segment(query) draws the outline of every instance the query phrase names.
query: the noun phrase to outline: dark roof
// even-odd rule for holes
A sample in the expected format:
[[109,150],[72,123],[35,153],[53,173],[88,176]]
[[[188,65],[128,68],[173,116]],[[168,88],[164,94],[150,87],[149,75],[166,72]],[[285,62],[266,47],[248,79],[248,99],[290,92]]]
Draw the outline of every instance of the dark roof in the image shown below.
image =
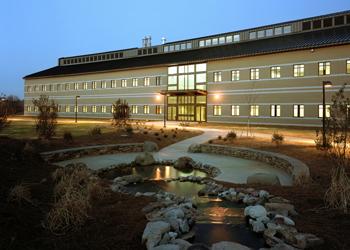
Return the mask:
[[66,75],[118,70],[153,66],[160,65],[167,65],[179,63],[196,62],[220,59],[227,58],[231,58],[249,56],[287,51],[306,49],[336,45],[350,44],[350,26],[344,26],[342,27],[313,31],[305,33],[299,33],[277,37],[244,42],[214,47],[203,48],[171,53],[165,53],[147,56],[142,56],[101,62],[80,64],[65,66],[58,66],[25,76],[24,79],[34,78],[60,76]]

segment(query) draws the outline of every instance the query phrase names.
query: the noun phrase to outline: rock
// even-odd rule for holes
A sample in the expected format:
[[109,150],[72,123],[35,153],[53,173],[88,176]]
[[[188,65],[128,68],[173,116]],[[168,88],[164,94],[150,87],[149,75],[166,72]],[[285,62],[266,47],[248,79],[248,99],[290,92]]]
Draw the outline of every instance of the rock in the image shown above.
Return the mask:
[[257,173],[252,175],[247,178],[247,184],[253,185],[251,184],[268,185],[276,185],[281,186],[278,176],[274,175],[275,174],[261,173]]
[[223,241],[213,244],[211,250],[250,250],[250,248],[248,247],[235,242]]
[[258,194],[259,198],[266,199],[269,197],[269,193],[268,192],[264,190],[260,190]]
[[160,245],[156,247],[152,248],[152,250],[180,250],[180,246],[175,244],[162,244],[164,245]]
[[164,213],[164,216],[168,218],[180,218],[180,219],[184,218],[185,215],[184,214],[183,210],[179,208],[175,207],[176,208],[172,208]]
[[174,168],[181,170],[192,170],[195,164],[195,162],[189,157],[185,156],[177,159],[174,164]]
[[260,221],[256,221],[251,219],[250,218],[249,223],[252,227],[252,230],[257,233],[260,233],[265,231],[265,225]]
[[295,244],[293,244],[295,247],[303,249],[307,248],[311,248],[316,247],[323,244],[324,243],[323,239],[319,238],[316,236],[312,234],[309,234],[299,233],[295,235],[295,240],[296,240]]
[[271,248],[269,249],[272,250],[297,250],[297,249],[285,243],[281,243],[277,244]]
[[295,226],[295,222],[291,219],[285,216],[277,214],[274,218],[274,221],[278,224],[284,224],[290,226]]
[[131,183],[136,183],[141,182],[143,181],[143,177],[139,175],[126,175],[122,177],[122,180],[128,183],[128,184]]
[[155,142],[149,141],[144,141],[143,147],[143,151],[146,152],[157,152],[159,150],[158,146]]
[[113,192],[119,192],[121,190],[122,186],[118,184],[112,184],[110,187]]
[[186,240],[192,239],[195,235],[195,232],[193,228],[192,230],[187,233],[182,235],[181,238],[181,239]]
[[168,234],[172,240],[176,238],[178,235],[177,233],[173,232],[168,232]]
[[143,193],[143,196],[147,197],[151,197],[156,195],[156,193],[154,192],[147,192]]
[[137,156],[136,155],[135,162],[137,165],[146,166],[153,165],[155,162],[155,160],[152,154],[148,152],[145,152],[141,154]]
[[285,215],[283,216],[288,216],[288,214],[293,215],[297,215],[296,211],[295,210],[293,205],[292,204],[284,203],[265,203],[265,206],[266,210],[270,212],[270,211],[275,212],[278,214]]
[[147,250],[148,249],[150,249],[158,245],[162,238],[162,235],[170,230],[170,224],[166,222],[162,221],[157,221],[155,222],[148,222],[142,236],[142,243],[146,243]]
[[249,205],[255,205],[257,203],[259,199],[256,197],[248,195],[246,195],[243,199],[243,203]]
[[180,249],[181,250],[187,250],[192,244],[185,240],[181,239],[174,239],[176,240],[172,240],[171,243],[174,244],[178,245]]
[[282,225],[277,229],[277,233],[282,236],[282,240],[283,238],[287,243],[292,244],[296,242],[296,241],[295,237],[298,232],[297,232],[296,228],[283,225]]
[[201,145],[199,144],[191,144],[188,149],[188,152],[193,153],[200,153],[201,151]]
[[254,206],[249,206],[244,209],[244,215],[255,219],[261,217],[266,217],[267,213],[266,209],[262,206],[260,205],[256,205]]
[[182,233],[186,233],[189,232],[190,228],[186,219],[184,220],[183,220],[179,223],[180,229]]
[[281,197],[272,197],[268,199],[269,203],[290,203],[290,201]]
[[189,250],[210,250],[210,247],[209,247],[204,244],[200,243],[194,243],[196,244],[192,244],[188,249]]

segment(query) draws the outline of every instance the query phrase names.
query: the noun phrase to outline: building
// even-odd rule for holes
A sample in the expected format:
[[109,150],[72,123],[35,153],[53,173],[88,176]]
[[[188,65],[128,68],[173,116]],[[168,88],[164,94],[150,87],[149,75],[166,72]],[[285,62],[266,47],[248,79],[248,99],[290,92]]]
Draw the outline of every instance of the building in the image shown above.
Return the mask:
[[119,98],[126,100],[131,107],[131,118],[136,119],[163,120],[165,110],[167,120],[232,123],[245,124],[249,120],[250,124],[298,126],[320,126],[322,114],[322,81],[331,81],[334,85],[326,91],[327,105],[329,105],[331,95],[336,92],[343,83],[350,83],[350,11],[336,13],[210,36],[165,43],[153,47],[149,37],[144,38],[143,47],[85,55],[59,58],[58,66],[25,76],[25,115],[34,115],[36,111],[32,103],[32,99],[44,94],[55,100],[59,108],[59,117],[74,117],[76,110],[80,117],[111,118],[111,104]]

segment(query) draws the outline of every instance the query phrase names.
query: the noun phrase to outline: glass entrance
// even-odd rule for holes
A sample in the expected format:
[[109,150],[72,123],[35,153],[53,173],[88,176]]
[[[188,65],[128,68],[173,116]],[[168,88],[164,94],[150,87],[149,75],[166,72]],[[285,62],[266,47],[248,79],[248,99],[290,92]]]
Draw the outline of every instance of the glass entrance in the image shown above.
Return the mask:
[[206,121],[206,96],[189,96],[168,96],[168,109],[167,113],[168,117],[167,119],[173,121],[195,121],[202,122]]
[[206,120],[206,106],[200,105],[201,106],[196,106],[196,121],[201,122],[205,122]]
[[177,107],[175,106],[168,106],[167,119],[170,121],[176,121],[177,119]]

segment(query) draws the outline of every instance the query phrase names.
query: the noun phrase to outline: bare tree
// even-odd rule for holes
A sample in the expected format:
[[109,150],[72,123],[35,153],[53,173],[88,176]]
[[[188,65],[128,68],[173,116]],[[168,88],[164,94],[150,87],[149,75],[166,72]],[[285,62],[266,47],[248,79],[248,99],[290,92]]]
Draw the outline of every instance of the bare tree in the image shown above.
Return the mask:
[[119,128],[124,128],[128,126],[128,122],[130,117],[130,108],[126,100],[124,100],[119,99],[113,104],[112,105],[113,125],[117,126]]
[[8,102],[5,95],[4,94],[0,94],[0,131],[2,130],[9,125],[8,117],[9,113],[9,107]]
[[344,86],[332,98],[332,104],[330,108],[330,118],[327,118],[326,127],[326,132],[327,140],[331,145],[326,149],[327,157],[332,161],[333,166],[330,186],[325,195],[325,201],[327,206],[331,208],[341,209],[345,213],[347,213],[350,206],[350,179],[345,170],[350,168],[350,151],[349,146],[350,140],[349,136],[350,122],[349,115],[350,99],[345,96],[344,92],[346,85],[345,83]]
[[45,95],[41,95],[38,99],[34,99],[33,102],[34,106],[37,108],[39,113],[36,119],[36,131],[40,139],[41,138],[50,139],[51,137],[55,135],[55,133],[57,125],[57,106],[53,100],[49,100],[49,97]]

